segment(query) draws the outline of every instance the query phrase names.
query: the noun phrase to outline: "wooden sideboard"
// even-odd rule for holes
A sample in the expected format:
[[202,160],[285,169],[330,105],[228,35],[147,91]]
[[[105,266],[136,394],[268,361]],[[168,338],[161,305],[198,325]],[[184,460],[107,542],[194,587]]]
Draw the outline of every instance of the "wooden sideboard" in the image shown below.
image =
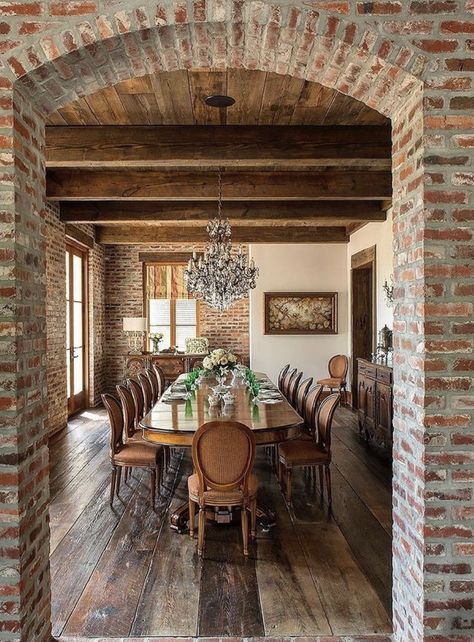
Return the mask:
[[177,354],[165,353],[153,354],[134,355],[126,355],[125,360],[124,378],[136,377],[138,373],[149,367],[154,363],[162,369],[166,380],[166,385],[168,385],[176,379],[180,374],[189,372],[197,365],[202,365],[202,361],[205,355],[199,354]]
[[368,440],[385,449],[390,449],[392,444],[392,437],[393,371],[391,367],[375,363],[359,358],[357,362],[357,406],[359,429],[360,433]]

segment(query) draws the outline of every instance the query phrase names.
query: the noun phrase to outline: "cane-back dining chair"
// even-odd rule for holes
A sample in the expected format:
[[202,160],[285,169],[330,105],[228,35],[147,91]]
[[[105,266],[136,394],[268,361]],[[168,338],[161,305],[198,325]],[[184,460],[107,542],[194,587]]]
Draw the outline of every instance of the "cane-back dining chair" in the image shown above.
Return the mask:
[[297,375],[297,370],[298,369],[294,368],[293,369],[289,369],[282,379],[282,389],[281,391],[284,396],[288,399],[289,393],[289,388],[291,384],[293,377]]
[[321,403],[316,416],[313,440],[298,440],[290,441],[280,444],[278,448],[279,479],[281,484],[285,482],[287,502],[291,506],[292,496],[292,469],[299,467],[318,468],[321,490],[323,494],[323,468],[325,474],[327,490],[328,507],[331,512],[332,502],[330,467],[331,461],[331,430],[334,413],[341,398],[340,393],[334,393],[325,398]]
[[285,376],[289,370],[290,368],[290,364],[288,363],[283,367],[279,373],[277,382],[278,388],[282,393],[282,387]]
[[142,388],[140,384],[136,379],[131,378],[127,380],[127,385],[132,395],[134,403],[135,411],[135,429],[139,429],[139,423],[143,418],[145,413],[144,410],[144,401],[143,392]]
[[341,394],[344,393],[344,402],[346,399],[346,390],[347,380],[346,382],[349,362],[347,356],[342,354],[333,356],[329,361],[328,366],[329,377],[318,380],[317,383],[322,385],[324,387],[329,388],[330,392],[337,389]]
[[300,382],[296,390],[294,407],[299,414],[303,416],[305,400],[308,393],[312,384],[313,380],[312,378],[308,378]]
[[144,414],[147,414],[151,409],[153,405],[153,392],[151,384],[147,374],[142,372],[138,374],[138,379],[142,389],[144,400]]
[[154,368],[146,368],[145,373],[149,380],[152,390],[152,407],[159,399],[163,391],[160,388],[160,382],[158,377]]
[[233,421],[212,421],[202,425],[194,435],[192,446],[192,453],[195,473],[188,478],[189,504],[189,518],[190,536],[194,538],[195,517],[196,505],[199,509],[198,526],[198,554],[202,555],[204,549],[206,512],[207,507],[225,506],[240,507],[244,555],[248,555],[248,511],[251,517],[251,537],[255,538],[256,524],[256,499],[258,483],[257,479],[252,473],[256,448],[254,435],[246,425]]
[[159,383],[160,396],[164,393],[166,386],[166,379],[163,371],[161,367],[160,367],[154,362],[153,361],[152,367],[158,379]]
[[149,470],[151,475],[151,506],[154,511],[155,505],[157,473],[160,469],[160,460],[161,448],[148,447],[148,444],[130,441],[124,442],[124,419],[120,402],[112,395],[105,393],[101,395],[103,403],[107,410],[110,424],[110,456],[112,467],[110,498],[110,503],[112,507],[115,494],[119,495],[122,468],[145,468]]
[[302,378],[303,374],[302,372],[296,372],[290,381],[288,388],[288,393],[287,398],[290,404],[295,408],[296,398],[298,387]]

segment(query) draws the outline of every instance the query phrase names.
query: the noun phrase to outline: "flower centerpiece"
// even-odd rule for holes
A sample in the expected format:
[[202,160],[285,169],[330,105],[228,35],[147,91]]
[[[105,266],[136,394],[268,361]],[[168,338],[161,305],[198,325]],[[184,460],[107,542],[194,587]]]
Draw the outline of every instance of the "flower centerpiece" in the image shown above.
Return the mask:
[[159,353],[159,343],[163,340],[164,336],[164,334],[160,332],[149,333],[149,337],[152,342],[153,346],[153,353]]
[[231,351],[220,348],[214,350],[207,356],[203,359],[203,366],[206,376],[214,375],[218,382],[219,392],[224,392],[224,382],[228,373],[233,371],[237,364],[237,358]]

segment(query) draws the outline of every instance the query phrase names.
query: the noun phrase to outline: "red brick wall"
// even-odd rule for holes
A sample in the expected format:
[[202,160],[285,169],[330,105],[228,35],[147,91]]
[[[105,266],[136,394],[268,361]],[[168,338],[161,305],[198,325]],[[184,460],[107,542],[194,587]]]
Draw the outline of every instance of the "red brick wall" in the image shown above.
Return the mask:
[[[130,246],[124,245],[106,246],[106,285],[107,387],[110,391],[124,378],[124,361],[128,349],[127,340],[122,330],[122,318],[126,316],[143,316],[143,264],[139,260],[139,252],[183,252],[203,249],[200,245],[164,244],[149,246]],[[249,358],[249,316],[248,299],[245,299],[221,315],[202,304],[200,308],[200,334],[209,337],[210,347],[225,347],[237,351],[247,363]]]

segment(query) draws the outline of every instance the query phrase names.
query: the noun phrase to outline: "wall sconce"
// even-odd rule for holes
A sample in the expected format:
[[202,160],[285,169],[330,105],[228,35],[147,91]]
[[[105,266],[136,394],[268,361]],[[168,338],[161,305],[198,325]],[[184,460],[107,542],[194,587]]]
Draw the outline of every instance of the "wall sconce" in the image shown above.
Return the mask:
[[383,288],[385,295],[386,302],[389,307],[393,307],[394,298],[393,300],[394,290],[394,286],[393,275],[394,274],[390,275],[390,286],[387,281],[386,279],[383,286]]
[[123,317],[123,330],[127,336],[129,347],[129,354],[142,354],[143,343],[143,339],[146,328],[146,318],[140,317]]

